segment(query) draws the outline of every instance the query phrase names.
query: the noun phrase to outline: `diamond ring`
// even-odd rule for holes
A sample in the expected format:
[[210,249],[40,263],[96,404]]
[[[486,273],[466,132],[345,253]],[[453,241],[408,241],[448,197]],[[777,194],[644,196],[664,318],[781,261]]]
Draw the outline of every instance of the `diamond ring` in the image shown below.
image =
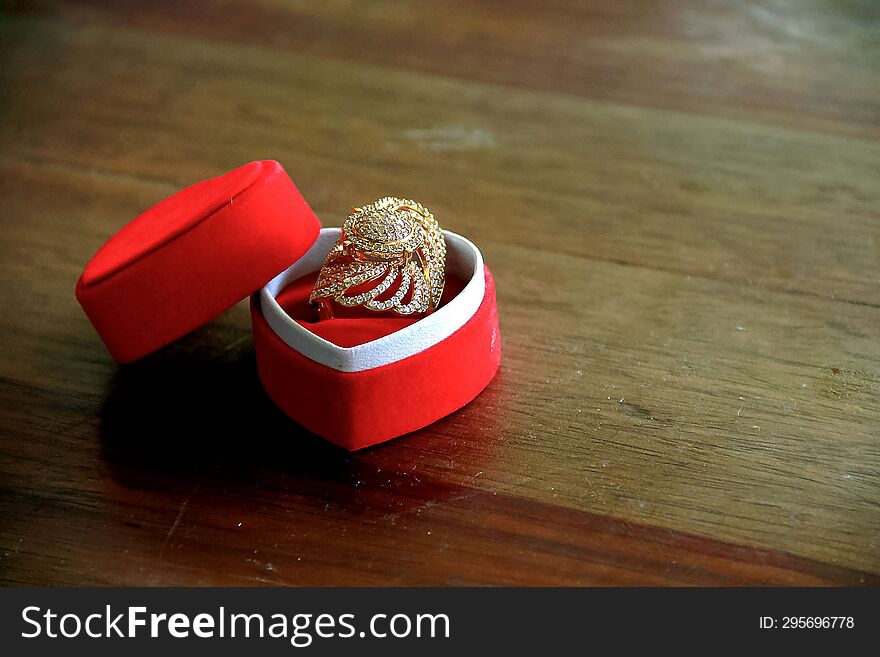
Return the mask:
[[333,317],[331,301],[345,307],[361,306],[375,312],[389,311],[402,315],[431,312],[438,307],[444,287],[446,250],[444,237],[437,221],[425,207],[412,200],[393,197],[384,197],[368,205],[354,209],[345,222],[336,245],[326,257],[310,297],[310,302],[317,304],[321,318]]

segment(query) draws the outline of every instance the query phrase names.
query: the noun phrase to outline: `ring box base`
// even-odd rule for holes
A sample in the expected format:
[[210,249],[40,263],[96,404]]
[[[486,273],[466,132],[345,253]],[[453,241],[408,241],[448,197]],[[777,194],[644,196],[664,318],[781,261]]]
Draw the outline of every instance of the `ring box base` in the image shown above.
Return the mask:
[[[262,306],[266,297],[256,294],[250,298],[258,372],[264,387],[271,399],[290,417],[314,433],[348,450],[362,449],[422,428],[459,409],[475,398],[491,381],[500,364],[501,348],[493,276],[480,262],[478,275],[482,277],[483,294],[474,312],[447,337],[416,352],[377,366],[349,372],[320,362],[304,354],[315,337],[300,329],[282,339],[266,318]],[[407,328],[417,342],[422,334],[417,322]],[[379,353],[379,362],[390,359]]]

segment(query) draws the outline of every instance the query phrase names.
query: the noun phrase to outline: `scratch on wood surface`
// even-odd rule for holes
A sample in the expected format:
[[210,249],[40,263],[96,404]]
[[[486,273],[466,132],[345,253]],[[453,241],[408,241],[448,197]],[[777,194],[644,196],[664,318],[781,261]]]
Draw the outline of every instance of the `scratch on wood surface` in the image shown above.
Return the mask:
[[447,126],[428,129],[415,129],[403,131],[404,136],[416,142],[419,148],[426,150],[444,151],[449,150],[460,150],[491,149],[496,147],[495,135],[490,131],[479,128],[468,128],[464,126]]
[[182,518],[186,508],[192,496],[197,491],[193,490],[184,500],[181,504],[174,520],[166,535],[165,539],[159,553],[160,558],[164,556],[164,553],[168,545]]

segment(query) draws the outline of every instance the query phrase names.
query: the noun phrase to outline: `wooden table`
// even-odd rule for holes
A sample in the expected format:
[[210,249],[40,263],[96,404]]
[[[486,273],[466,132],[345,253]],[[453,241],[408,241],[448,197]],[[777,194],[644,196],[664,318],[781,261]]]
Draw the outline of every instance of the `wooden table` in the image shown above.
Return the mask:
[[[880,15],[870,3],[785,0],[757,4],[714,2],[401,2],[94,2],[5,2],[0,23],[0,198],[2,202],[0,359],[0,580],[7,584],[880,584]],[[296,425],[273,406],[258,383],[246,304],[140,363],[115,366],[73,296],[74,283],[86,261],[106,238],[144,208],[185,185],[261,157],[281,160],[326,225],[339,225],[350,205],[399,192],[434,208],[444,226],[478,242],[497,279],[505,354],[498,377],[478,400],[426,430],[362,453],[344,454]]]

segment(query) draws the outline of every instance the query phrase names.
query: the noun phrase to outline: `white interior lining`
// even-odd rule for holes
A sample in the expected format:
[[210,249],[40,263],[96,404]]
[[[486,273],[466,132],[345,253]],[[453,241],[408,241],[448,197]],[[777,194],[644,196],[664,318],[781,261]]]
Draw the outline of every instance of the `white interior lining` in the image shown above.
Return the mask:
[[467,239],[451,232],[444,231],[447,248],[446,272],[469,282],[463,290],[443,307],[413,324],[391,334],[364,344],[346,348],[334,344],[309,331],[294,320],[283,310],[276,300],[277,295],[292,281],[320,269],[326,255],[333,247],[339,235],[340,228],[323,228],[316,241],[306,254],[286,270],[270,281],[260,292],[260,304],[262,312],[270,327],[288,346],[320,364],[345,372],[358,372],[386,365],[419,353],[444,340],[464,325],[476,312],[484,299],[485,283],[483,259],[479,249]]

